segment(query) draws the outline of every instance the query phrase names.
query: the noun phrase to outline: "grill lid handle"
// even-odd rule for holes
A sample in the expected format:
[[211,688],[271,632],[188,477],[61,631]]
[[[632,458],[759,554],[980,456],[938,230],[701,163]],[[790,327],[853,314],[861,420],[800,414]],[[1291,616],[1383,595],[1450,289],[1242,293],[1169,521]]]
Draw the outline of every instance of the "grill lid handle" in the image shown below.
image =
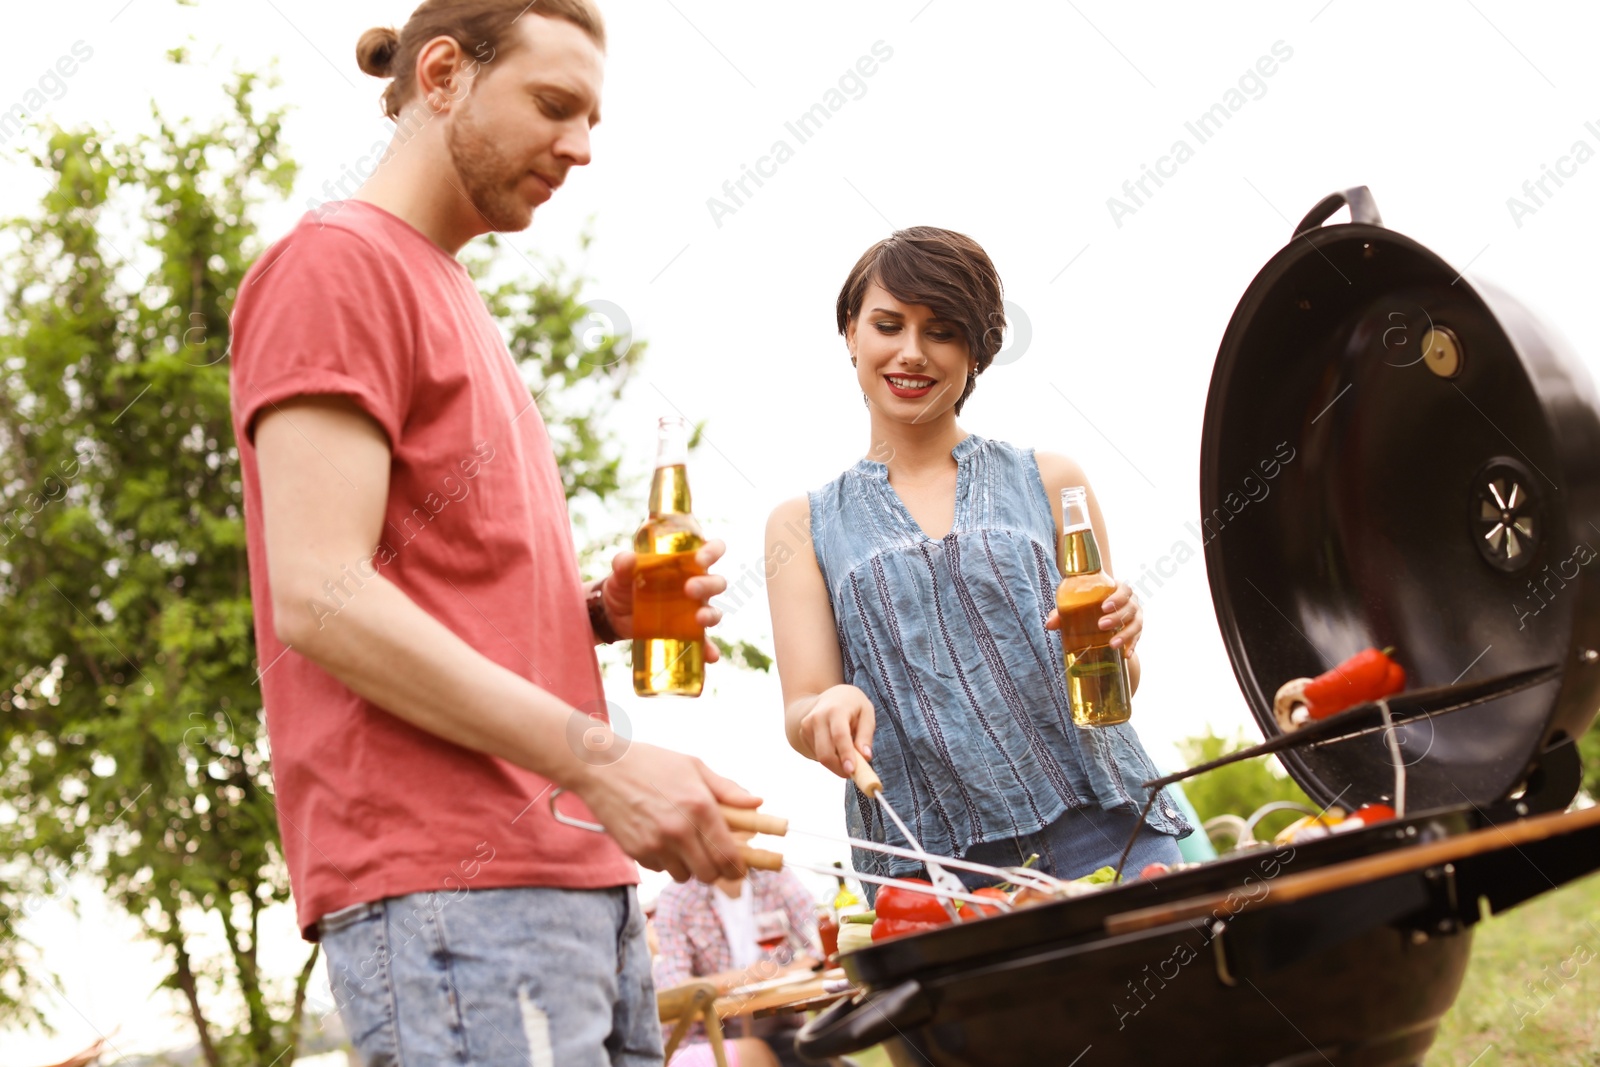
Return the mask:
[[1297,238],[1321,225],[1342,207],[1350,207],[1352,222],[1382,227],[1382,220],[1374,199],[1367,186],[1357,186],[1352,188],[1330,194],[1315,205],[1295,228],[1293,238]]
[[868,1049],[923,1023],[932,1017],[932,1007],[920,982],[909,980],[885,990],[867,992],[865,996],[842,1001],[808,1021],[796,1037],[796,1048],[803,1058],[819,1062]]

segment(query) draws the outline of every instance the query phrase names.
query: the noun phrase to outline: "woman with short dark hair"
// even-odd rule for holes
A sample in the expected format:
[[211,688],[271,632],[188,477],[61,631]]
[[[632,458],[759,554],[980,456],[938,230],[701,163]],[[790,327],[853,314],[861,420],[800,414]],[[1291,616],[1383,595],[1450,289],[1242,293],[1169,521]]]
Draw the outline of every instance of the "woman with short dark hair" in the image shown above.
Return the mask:
[[[955,419],[1001,346],[1005,317],[1001,280],[985,251],[966,235],[928,226],[899,231],[869,249],[849,274],[837,300],[837,319],[868,410],[868,454],[830,484],[775,509],[767,533],[769,592],[789,740],[796,749],[846,779],[865,758],[883,779],[886,796],[929,852],[1007,867],[1038,853],[1042,870],[1069,879],[1115,863],[1148,797],[1141,783],[1158,775],[1130,724],[1077,729],[1069,712],[1056,601],[1062,489],[1080,485],[1108,573],[1111,554],[1102,516],[1082,469],[1070,459],[968,434]],[[1129,860],[1132,871],[1152,862],[1179,863],[1178,839],[1194,829],[1170,798],[1161,795]],[[1130,682],[1136,688],[1142,611],[1125,582],[1104,603],[1100,625],[1127,657]],[[851,784],[845,793],[851,836],[885,842],[883,811]],[[857,870],[883,874],[915,874],[917,862],[856,849]],[[962,875],[969,885],[983,884],[982,875]]]

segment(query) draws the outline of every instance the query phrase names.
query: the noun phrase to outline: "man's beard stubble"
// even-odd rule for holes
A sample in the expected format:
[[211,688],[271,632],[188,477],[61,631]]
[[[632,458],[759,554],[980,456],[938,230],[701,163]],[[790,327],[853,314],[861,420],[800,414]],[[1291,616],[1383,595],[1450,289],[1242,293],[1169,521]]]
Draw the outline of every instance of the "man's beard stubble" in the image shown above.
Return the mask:
[[455,115],[447,130],[447,144],[453,165],[464,186],[463,193],[494,232],[514,232],[526,229],[532,221],[533,208],[518,191],[526,170],[510,161],[476,121],[475,112],[469,97]]

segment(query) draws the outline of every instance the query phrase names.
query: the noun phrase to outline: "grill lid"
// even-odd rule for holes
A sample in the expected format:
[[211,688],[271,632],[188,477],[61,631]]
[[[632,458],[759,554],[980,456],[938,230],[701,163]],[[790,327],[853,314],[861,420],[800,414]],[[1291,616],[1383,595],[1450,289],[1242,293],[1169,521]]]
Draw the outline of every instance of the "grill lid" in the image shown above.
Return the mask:
[[[1508,295],[1473,285],[1427,248],[1385,227],[1365,186],[1325,197],[1254,279],[1235,311],[1218,352],[1205,413],[1201,453],[1201,506],[1207,568],[1219,624],[1241,689],[1266,739],[1280,735],[1271,702],[1283,681],[1318,674],[1363,648],[1392,646],[1412,688],[1446,686],[1557,665],[1553,679],[1446,715],[1406,723],[1398,729],[1411,807],[1491,806],[1533,786],[1546,755],[1589,728],[1600,701],[1600,414],[1588,375],[1553,335]],[[1350,806],[1389,798],[1394,766],[1381,731],[1282,754],[1287,769],[1314,800]],[[1320,225],[1347,204],[1352,223]]]

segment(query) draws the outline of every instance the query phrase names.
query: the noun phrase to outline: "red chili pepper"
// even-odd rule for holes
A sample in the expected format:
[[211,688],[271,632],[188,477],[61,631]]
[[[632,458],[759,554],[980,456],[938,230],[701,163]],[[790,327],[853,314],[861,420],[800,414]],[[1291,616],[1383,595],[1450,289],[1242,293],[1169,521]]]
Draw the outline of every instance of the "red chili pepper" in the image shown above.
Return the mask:
[[1326,718],[1343,710],[1402,691],[1407,683],[1404,669],[1383,651],[1369,648],[1353,656],[1337,666],[1306,683],[1301,694],[1309,717],[1314,720]]
[[[930,892],[925,893],[894,886],[886,886],[878,891],[875,901],[875,910],[879,918],[936,924],[951,922],[950,918],[939,898]],[[922,879],[902,879],[908,882],[912,882],[932,888],[931,883]]]
[[[874,942],[886,938],[935,929],[944,924],[940,923],[878,917],[871,926],[871,937]],[[878,896],[881,901],[882,893]],[[946,924],[950,921],[946,918]]]

